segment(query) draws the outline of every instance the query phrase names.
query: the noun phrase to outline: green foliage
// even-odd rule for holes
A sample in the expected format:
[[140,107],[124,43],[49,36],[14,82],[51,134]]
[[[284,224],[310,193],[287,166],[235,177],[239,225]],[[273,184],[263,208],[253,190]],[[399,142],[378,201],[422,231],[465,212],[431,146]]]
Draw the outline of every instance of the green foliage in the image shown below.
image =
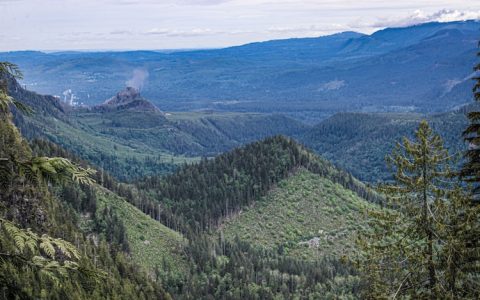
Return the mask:
[[[150,197],[161,204],[162,222],[171,228],[194,232],[216,228],[224,218],[236,213],[242,208],[250,206],[260,197],[265,195],[271,188],[281,180],[287,177],[299,167],[303,167],[332,181],[352,190],[362,197],[373,201],[377,201],[376,195],[350,175],[335,168],[328,163],[320,159],[292,140],[281,136],[275,136],[234,150],[219,156],[211,160],[203,160],[197,164],[186,166],[174,174],[161,178],[148,178],[137,184],[138,189],[147,192],[144,198]],[[148,207],[152,207],[154,216],[158,216],[160,212],[155,204],[149,203]]]
[[24,113],[33,113],[32,109],[28,106],[8,95],[7,78],[3,77],[20,78],[24,77],[23,76],[18,66],[9,62],[0,62],[0,113],[6,115],[9,113],[9,107],[12,106],[16,107],[19,110]]
[[464,111],[469,111],[472,107],[468,107],[462,110],[447,113],[427,115],[412,113],[341,113],[323,121],[297,138],[304,144],[345,170],[364,182],[378,183],[383,181],[392,179],[392,175],[385,163],[385,157],[394,149],[396,142],[404,137],[413,138],[413,133],[423,119],[427,119],[429,123],[437,132],[441,132],[446,147],[452,155],[461,156],[465,145],[459,137],[467,124],[467,119]]
[[323,177],[301,169],[295,174],[284,180],[280,181],[277,187],[250,207],[245,208],[240,212],[225,221],[220,228],[226,239],[232,240],[236,237],[249,243],[280,251],[291,256],[312,260],[327,256],[338,257],[351,254],[355,232],[365,222],[362,210],[370,204],[351,191]]
[[[75,214],[52,196],[51,191],[61,185],[75,184],[85,186],[92,185],[94,172],[90,169],[81,167],[64,158],[55,157],[35,156],[11,121],[11,116],[9,106],[0,120],[0,177],[1,181],[0,196],[0,299],[37,299],[41,298],[56,299],[168,299],[169,295],[139,268],[130,262],[125,254],[106,242],[103,238],[89,237],[77,227]],[[0,71],[15,70],[8,67]],[[62,238],[52,238],[61,234]],[[2,79],[6,74],[0,74]]]
[[[477,195],[480,191],[480,164],[480,112],[478,108],[468,113],[469,124],[463,133],[464,140],[469,143],[469,148],[465,154],[467,161],[463,167],[461,173],[462,178],[467,182],[474,184],[474,188],[473,192],[475,196],[474,200],[478,202]],[[475,85],[473,89],[474,97],[477,103],[480,102],[480,76],[473,77],[475,81]],[[480,71],[480,62],[475,68],[476,72]]]
[[415,140],[404,139],[402,144],[398,144],[389,161],[395,171],[394,176],[395,182],[383,185],[380,189],[387,195],[387,206],[380,210],[370,210],[370,225],[358,239],[357,244],[360,250],[357,265],[363,272],[367,286],[365,293],[367,298],[428,298],[432,299],[447,298],[477,298],[480,291],[474,284],[478,276],[478,271],[469,272],[470,268],[478,270],[475,266],[467,264],[468,258],[476,257],[465,251],[470,238],[478,232],[479,211],[466,205],[466,198],[460,186],[453,180],[450,165],[451,158],[444,148],[441,138],[432,131],[424,120],[415,133]]
[[[187,263],[183,254],[183,249],[186,242],[182,235],[166,227],[159,222],[158,215],[153,214],[146,202],[137,202],[140,198],[138,193],[133,186],[117,182],[114,178],[102,171],[97,171],[94,175],[95,181],[104,186],[93,186],[65,184],[58,190],[59,197],[84,216],[81,219],[81,226],[87,231],[101,234],[110,244],[124,252],[128,252],[134,262],[148,271],[158,270],[163,279],[170,275],[181,281],[187,269]],[[37,155],[53,155],[66,157],[78,164],[87,166],[88,164],[56,145],[44,140],[34,140],[31,145]],[[145,209],[146,214],[140,212],[141,208]],[[124,197],[128,197],[129,204]]]
[[94,183],[94,181],[91,177],[95,172],[94,170],[89,168],[85,169],[74,164],[66,158],[56,157],[52,158],[48,157],[34,157],[29,160],[19,162],[19,172],[20,176],[24,176],[33,182],[36,181],[52,181],[60,183],[69,181],[70,180],[81,184],[90,185]]
[[182,293],[178,295],[178,299],[239,299],[355,299],[361,287],[360,280],[350,265],[342,263],[334,258],[321,258],[314,260],[308,260],[292,256],[286,256],[276,250],[269,250],[238,239],[230,240],[224,240],[220,237],[212,241],[210,237],[204,236],[198,236],[190,242],[187,252],[197,264]]
[[107,222],[103,226],[103,231],[108,238],[108,230],[113,230],[109,224],[107,218],[101,216],[107,209],[106,215],[110,209],[116,216],[125,228],[125,233],[128,238],[129,248],[133,261],[142,266],[147,270],[151,271],[158,267],[160,269],[168,267],[172,272],[176,272],[180,275],[187,271],[186,262],[182,252],[185,244],[184,238],[178,233],[164,226],[159,222],[146,215],[130,204],[124,199],[105,189],[96,189],[98,218],[102,223]]
[[[44,263],[48,267],[60,266],[55,259],[56,253],[68,259],[63,262],[66,267],[74,269],[75,263],[69,259],[79,260],[80,256],[77,249],[71,244],[61,239],[56,239],[44,234],[40,236],[29,229],[25,230],[19,228],[9,221],[4,219],[0,219],[0,227],[3,231],[2,233],[9,239],[13,241],[14,248],[14,254],[2,254],[8,256],[18,255],[18,257],[22,257],[24,255],[35,255],[32,259],[33,263],[38,266],[40,262]],[[37,255],[39,254],[43,255],[43,257]]]

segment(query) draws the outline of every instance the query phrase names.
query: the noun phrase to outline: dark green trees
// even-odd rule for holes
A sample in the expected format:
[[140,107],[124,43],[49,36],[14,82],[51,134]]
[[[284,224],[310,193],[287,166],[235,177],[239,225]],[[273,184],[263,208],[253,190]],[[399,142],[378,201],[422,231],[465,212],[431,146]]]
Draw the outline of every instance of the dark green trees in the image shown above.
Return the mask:
[[[31,272],[35,272],[47,281],[59,284],[61,279],[68,276],[70,271],[79,269],[78,263],[80,256],[79,252],[72,244],[61,239],[53,238],[46,234],[39,234],[29,229],[20,228],[20,225],[39,228],[44,224],[45,212],[44,198],[48,198],[46,183],[56,181],[80,181],[88,184],[92,183],[90,170],[83,169],[62,158],[34,157],[11,120],[10,107],[13,106],[24,111],[29,109],[7,95],[7,89],[4,84],[0,84],[0,230],[0,272],[4,275],[10,274],[10,276],[0,276],[0,285],[8,288],[2,291],[4,296],[17,288],[16,283],[11,281],[15,275],[21,276]],[[9,76],[19,76],[20,72],[14,65],[0,61],[0,77]]]
[[358,244],[361,250],[358,265],[367,277],[366,295],[373,298],[396,298],[409,297],[415,299],[430,299],[449,298],[453,299],[478,296],[479,290],[472,284],[478,275],[472,273],[468,262],[471,255],[467,246],[471,233],[478,224],[478,209],[468,205],[467,197],[450,170],[450,156],[443,146],[441,138],[433,132],[425,121],[420,124],[413,141],[405,138],[402,144],[398,144],[389,160],[395,170],[393,183],[383,185],[380,190],[386,195],[387,204],[383,209],[371,211],[370,227],[359,239]]
[[[55,196],[55,190],[63,185],[83,186],[89,188],[97,188],[90,176],[94,175],[90,169],[81,167],[62,157],[36,156],[26,141],[13,123],[10,111],[13,107],[25,109],[22,105],[9,96],[3,78],[17,75],[18,71],[13,65],[0,62],[0,299],[171,299],[158,282],[154,282],[144,271],[133,264],[122,250],[129,250],[124,227],[116,226],[109,234],[110,242],[95,232],[87,235],[76,222],[77,215],[65,204],[74,201],[71,193],[64,193],[69,200],[62,204]],[[79,208],[91,211],[95,209],[95,197],[92,189],[87,189],[85,206]],[[119,218],[111,214],[113,226],[120,223]]]
[[414,142],[405,138],[402,144],[398,143],[392,155],[388,159],[389,163],[395,168],[394,183],[384,185],[381,189],[387,196],[387,206],[381,210],[372,212],[371,229],[358,243],[365,252],[367,259],[362,261],[360,266],[370,278],[369,296],[376,298],[383,296],[409,295],[413,297],[427,297],[435,298],[438,292],[437,286],[438,278],[435,261],[438,256],[433,245],[438,243],[434,221],[437,216],[435,206],[443,195],[442,189],[443,181],[448,175],[448,153],[443,148],[439,135],[434,135],[426,122],[422,122],[416,133]]
[[[465,141],[468,142],[468,148],[466,155],[467,162],[463,167],[461,173],[463,179],[473,185],[473,189],[474,201],[480,203],[480,137],[480,111],[478,111],[478,106],[474,106],[477,108],[467,114],[470,122],[469,126],[466,129],[463,134]],[[476,82],[473,91],[475,100],[480,103],[480,75],[477,75],[474,79]],[[475,68],[476,72],[480,72],[480,63]]]

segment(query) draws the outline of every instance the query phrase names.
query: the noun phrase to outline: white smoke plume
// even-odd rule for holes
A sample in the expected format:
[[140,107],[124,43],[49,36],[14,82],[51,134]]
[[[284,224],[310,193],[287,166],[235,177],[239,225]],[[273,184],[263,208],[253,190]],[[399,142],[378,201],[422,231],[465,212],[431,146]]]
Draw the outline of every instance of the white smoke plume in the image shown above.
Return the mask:
[[132,78],[126,81],[125,83],[127,87],[131,87],[136,89],[137,91],[141,91],[143,87],[145,82],[149,76],[149,74],[148,70],[144,69],[134,69]]

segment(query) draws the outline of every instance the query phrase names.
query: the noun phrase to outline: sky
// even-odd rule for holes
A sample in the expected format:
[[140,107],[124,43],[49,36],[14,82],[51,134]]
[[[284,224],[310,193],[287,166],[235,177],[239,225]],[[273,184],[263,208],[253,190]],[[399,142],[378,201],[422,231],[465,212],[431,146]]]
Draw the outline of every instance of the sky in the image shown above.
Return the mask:
[[383,0],[204,0],[49,0],[0,0],[0,51],[25,50],[114,50],[214,48],[245,44],[250,42],[297,37],[315,37],[345,31],[354,31],[368,33],[387,27],[397,27],[432,21],[450,21],[480,18],[480,0],[403,0],[399,1]]

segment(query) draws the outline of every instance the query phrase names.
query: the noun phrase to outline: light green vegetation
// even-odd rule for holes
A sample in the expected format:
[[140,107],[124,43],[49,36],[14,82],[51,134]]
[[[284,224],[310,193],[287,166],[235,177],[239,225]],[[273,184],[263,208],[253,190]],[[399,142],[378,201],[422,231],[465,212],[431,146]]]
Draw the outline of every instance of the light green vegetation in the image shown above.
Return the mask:
[[135,145],[145,151],[165,151],[169,153],[182,154],[189,156],[202,156],[220,153],[245,143],[276,134],[295,134],[304,129],[305,125],[284,116],[249,113],[178,112],[164,114],[153,112],[120,111],[108,112],[78,112],[73,115],[77,121],[85,127],[112,138],[125,144]]
[[[159,136],[162,132],[149,131],[147,135],[142,131],[141,140],[129,140],[129,136],[134,129],[122,129],[127,134],[123,137],[121,132],[109,132],[95,126],[95,123],[89,124],[83,119],[74,117],[68,118],[64,117],[60,118],[51,117],[45,118],[35,114],[32,118],[25,118],[27,122],[21,126],[24,132],[32,128],[41,128],[41,135],[58,144],[81,157],[101,167],[122,180],[142,177],[146,175],[163,174],[173,171],[176,165],[197,161],[199,157],[190,157],[173,153],[164,149],[159,145],[149,145],[143,142]],[[92,122],[102,122],[101,118],[96,121],[93,117]],[[31,135],[38,137],[38,133]]]
[[106,205],[113,209],[125,226],[130,249],[131,256],[136,263],[150,271],[154,270],[157,266],[161,269],[172,269],[181,274],[187,270],[187,262],[185,259],[183,250],[186,241],[181,234],[166,227],[159,222],[151,218],[119,196],[103,188],[97,187],[98,210],[101,211]]
[[[232,239],[236,236],[246,241],[272,249],[276,249],[290,255],[310,259],[326,256],[339,256],[349,253],[354,248],[355,233],[359,227],[365,223],[363,209],[373,205],[360,198],[353,192],[325,178],[302,169],[298,173],[279,183],[278,187],[271,191],[267,196],[256,202],[254,206],[244,210],[223,224],[222,229],[227,239]],[[309,240],[313,245],[308,245]]]

